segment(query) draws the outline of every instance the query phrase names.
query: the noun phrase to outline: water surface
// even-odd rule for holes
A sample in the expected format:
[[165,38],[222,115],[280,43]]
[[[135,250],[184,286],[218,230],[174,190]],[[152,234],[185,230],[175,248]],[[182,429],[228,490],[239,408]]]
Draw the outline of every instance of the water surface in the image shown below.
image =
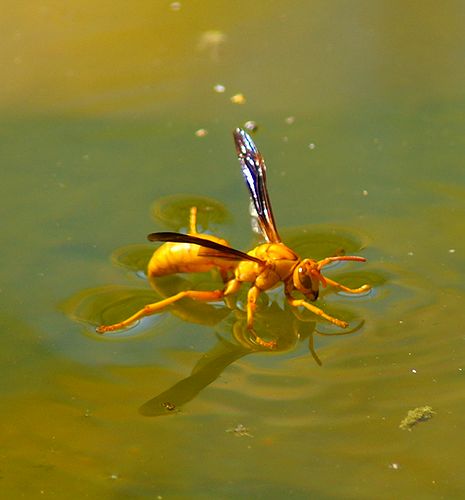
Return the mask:
[[[463,27],[465,13],[460,4],[426,5],[422,2],[311,2],[236,2],[234,7],[213,2],[143,2],[130,10],[125,3],[45,2],[26,10],[15,4],[5,10],[2,47],[1,140],[3,228],[1,381],[3,388],[2,492],[9,497],[188,498],[449,498],[464,495],[461,425],[464,409],[464,259],[465,181]],[[243,315],[218,305],[212,310],[183,309],[156,316],[122,335],[99,337],[92,327],[104,313],[118,314],[151,300],[154,294],[141,273],[151,249],[144,236],[167,225],[154,215],[154,203],[167,196],[208,197],[225,205],[228,216],[204,224],[244,251],[257,242],[250,228],[247,195],[234,154],[231,129],[253,119],[259,127],[254,137],[267,160],[271,199],[280,231],[297,252],[317,258],[342,248],[362,254],[369,262],[333,267],[327,274],[353,286],[370,281],[375,291],[362,298],[326,294],[320,305],[351,322],[351,334],[330,337],[336,330],[308,315],[299,320],[282,306],[281,294],[273,293],[261,305],[260,326],[280,341],[275,352],[251,347],[244,332]],[[398,428],[409,410],[430,404],[436,414],[408,431]],[[215,277],[194,278],[194,285],[215,286]],[[231,95],[244,93],[245,105],[232,104]],[[164,282],[163,287],[185,286],[185,281]],[[194,135],[200,127],[209,131],[205,138]],[[224,94],[212,90],[217,83],[226,86]]]

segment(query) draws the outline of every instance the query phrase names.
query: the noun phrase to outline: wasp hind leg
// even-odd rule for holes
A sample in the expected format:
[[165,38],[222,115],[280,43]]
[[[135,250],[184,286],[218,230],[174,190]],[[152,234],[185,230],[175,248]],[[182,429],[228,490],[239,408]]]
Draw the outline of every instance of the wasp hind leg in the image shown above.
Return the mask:
[[185,290],[158,302],[146,305],[140,310],[128,318],[120,322],[110,325],[101,325],[95,330],[100,334],[123,329],[132,326],[137,321],[143,318],[154,314],[174,303],[184,298],[190,298],[194,300],[206,302],[212,302],[221,299],[225,293],[221,290],[205,291]]

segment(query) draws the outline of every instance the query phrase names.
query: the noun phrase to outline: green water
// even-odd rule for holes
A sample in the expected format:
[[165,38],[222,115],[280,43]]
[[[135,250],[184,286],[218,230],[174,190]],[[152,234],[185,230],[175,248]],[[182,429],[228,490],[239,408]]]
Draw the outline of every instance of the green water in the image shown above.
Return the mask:
[[[464,495],[462,428],[465,390],[464,280],[465,262],[465,65],[465,10],[460,3],[388,2],[208,2],[182,2],[179,11],[171,2],[103,3],[46,1],[27,7],[15,3],[5,6],[2,26],[1,161],[2,235],[0,380],[2,385],[1,491],[5,498],[457,498]],[[318,258],[343,250],[361,254],[369,260],[330,268],[326,274],[351,286],[372,283],[374,292],[359,298],[327,293],[317,305],[351,323],[347,336],[307,313],[299,319],[283,306],[279,289],[260,304],[256,326],[278,342],[273,352],[248,343],[240,294],[235,312],[222,305],[188,304],[151,318],[123,334],[99,337],[93,329],[103,318],[123,316],[160,295],[187,286],[218,287],[216,276],[178,277],[160,282],[155,292],[142,273],[153,246],[144,239],[152,231],[185,228],[187,220],[159,220],[171,205],[165,201],[207,197],[226,210],[203,224],[244,251],[257,243],[250,227],[247,195],[235,155],[230,130],[254,119],[259,127],[254,137],[267,161],[270,193],[279,229],[288,244],[301,254]],[[410,409],[430,405],[436,414],[407,431],[398,427]],[[245,105],[232,104],[231,95],[244,93]],[[209,131],[205,138],[194,135],[200,127]],[[212,90],[217,83],[227,87],[223,94]],[[179,217],[175,206],[168,219]]]

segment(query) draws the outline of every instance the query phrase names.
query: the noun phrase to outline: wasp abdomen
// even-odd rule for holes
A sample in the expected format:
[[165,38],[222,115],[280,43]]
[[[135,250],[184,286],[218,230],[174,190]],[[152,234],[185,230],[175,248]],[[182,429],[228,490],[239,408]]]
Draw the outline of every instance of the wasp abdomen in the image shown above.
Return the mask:
[[[164,244],[154,252],[148,265],[148,275],[151,277],[157,277],[179,273],[202,272],[207,272],[214,268],[218,268],[226,270],[233,269],[237,263],[217,258],[218,253],[214,250],[197,245],[188,243],[173,243],[169,242]],[[226,240],[212,236],[198,235],[200,237],[228,246],[230,245]]]

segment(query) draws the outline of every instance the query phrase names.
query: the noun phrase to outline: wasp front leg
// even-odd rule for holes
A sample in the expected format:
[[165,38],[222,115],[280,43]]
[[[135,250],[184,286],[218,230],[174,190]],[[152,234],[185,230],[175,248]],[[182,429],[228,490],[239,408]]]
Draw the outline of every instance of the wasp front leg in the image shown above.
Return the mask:
[[128,318],[120,322],[110,325],[104,325],[100,326],[96,329],[97,333],[105,333],[123,329],[132,326],[136,321],[159,312],[170,305],[184,298],[190,298],[197,301],[210,302],[216,301],[222,298],[224,294],[223,290],[205,291],[185,290],[158,302],[146,305],[140,310]]
[[[348,293],[354,294],[358,294],[366,292],[370,290],[372,286],[365,284],[360,287],[353,289],[345,286],[335,281],[330,279],[325,276],[324,279],[325,284],[327,284],[333,287]],[[333,262],[342,261],[351,261],[364,262],[367,260],[363,257],[355,256],[338,256],[336,257],[328,257],[318,261],[317,265],[319,272],[324,267]]]
[[340,320],[329,315],[319,308],[302,299],[296,299],[289,294],[291,293],[287,293],[286,296],[288,303],[292,306],[297,307],[301,306],[305,308],[316,315],[323,318],[332,323],[342,328],[346,328],[349,324],[347,322]]
[[[354,294],[358,294],[366,292],[372,289],[370,285],[366,284],[354,289],[347,287],[325,276],[324,279],[324,286],[329,285],[347,293]],[[342,261],[350,261],[365,262],[366,260],[365,258],[357,256],[339,256],[335,257],[328,257],[321,260],[317,262],[318,271],[321,271],[322,268],[333,262]]]
[[347,293],[354,294],[360,294],[368,291],[371,290],[371,286],[367,284],[365,284],[357,288],[350,288],[343,285],[335,281],[330,279],[325,276],[325,280],[327,284],[331,286]]

